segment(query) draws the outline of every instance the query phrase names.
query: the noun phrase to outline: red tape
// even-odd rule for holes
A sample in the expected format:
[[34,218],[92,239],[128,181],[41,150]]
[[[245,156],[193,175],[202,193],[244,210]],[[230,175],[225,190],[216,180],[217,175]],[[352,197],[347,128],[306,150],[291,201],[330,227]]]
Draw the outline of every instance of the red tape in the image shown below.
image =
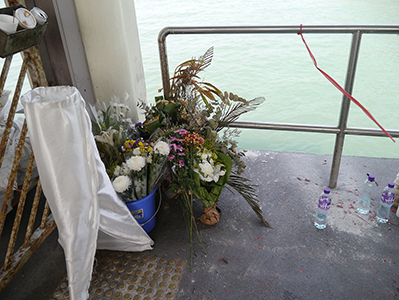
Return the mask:
[[367,109],[351,95],[342,88],[334,79],[321,69],[317,66],[317,62],[306,42],[303,36],[302,23],[300,26],[300,31],[296,34],[300,35],[313,62],[317,70],[318,70],[323,74],[325,78],[331,82],[334,86],[346,96],[359,107],[360,107],[367,116],[394,142],[396,142],[388,132],[381,126]]

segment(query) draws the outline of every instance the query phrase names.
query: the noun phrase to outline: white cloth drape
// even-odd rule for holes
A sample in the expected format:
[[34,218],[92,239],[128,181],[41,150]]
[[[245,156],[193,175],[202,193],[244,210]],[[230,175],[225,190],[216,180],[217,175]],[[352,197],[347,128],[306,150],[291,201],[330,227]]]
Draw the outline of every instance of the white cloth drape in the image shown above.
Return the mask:
[[117,196],[108,177],[104,166],[100,159],[91,130],[91,122],[88,114],[85,109],[85,103],[79,91],[74,87],[60,86],[56,87],[40,87],[32,90],[21,97],[21,101],[25,109],[25,114],[32,145],[43,190],[51,209],[59,231],[59,241],[64,250],[68,275],[70,300],[87,300],[96,248],[101,249],[131,251],[142,251],[151,249],[153,242],[132,216],[125,205]]

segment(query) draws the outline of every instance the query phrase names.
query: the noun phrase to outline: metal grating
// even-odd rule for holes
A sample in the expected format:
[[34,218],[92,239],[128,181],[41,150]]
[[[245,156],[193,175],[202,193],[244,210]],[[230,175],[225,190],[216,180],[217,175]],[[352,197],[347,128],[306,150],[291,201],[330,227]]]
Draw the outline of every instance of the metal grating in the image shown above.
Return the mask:
[[[111,299],[132,300],[171,299],[175,299],[179,284],[183,275],[183,271],[186,265],[186,261],[177,259],[177,260],[126,252],[102,251],[98,251],[96,257],[97,261],[89,290],[89,300]],[[55,292],[50,300],[64,300],[69,299],[69,295],[67,278],[65,278]]]

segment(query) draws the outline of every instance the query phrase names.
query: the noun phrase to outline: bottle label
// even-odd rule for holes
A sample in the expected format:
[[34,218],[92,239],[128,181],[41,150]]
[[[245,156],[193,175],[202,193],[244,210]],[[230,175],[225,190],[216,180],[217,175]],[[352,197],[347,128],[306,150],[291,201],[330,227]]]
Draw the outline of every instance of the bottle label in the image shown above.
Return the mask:
[[392,205],[394,201],[395,195],[395,194],[387,190],[388,191],[383,191],[381,198],[381,200],[384,204],[385,203],[389,205]]
[[332,200],[328,196],[324,195],[322,195],[321,197],[320,195],[318,207],[323,210],[328,210],[330,208]]

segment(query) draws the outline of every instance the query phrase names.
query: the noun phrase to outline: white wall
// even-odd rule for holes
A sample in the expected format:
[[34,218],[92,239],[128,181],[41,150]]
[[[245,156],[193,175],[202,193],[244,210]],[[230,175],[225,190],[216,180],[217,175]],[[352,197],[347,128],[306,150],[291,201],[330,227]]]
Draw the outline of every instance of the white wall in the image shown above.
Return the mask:
[[137,26],[134,3],[134,0],[115,0],[111,1],[103,0],[74,0],[79,26],[87,60],[94,93],[97,100],[108,102],[113,95],[123,99],[126,92],[129,96],[130,115],[135,121],[139,120],[136,105],[138,99],[146,101],[146,95],[145,82]]

